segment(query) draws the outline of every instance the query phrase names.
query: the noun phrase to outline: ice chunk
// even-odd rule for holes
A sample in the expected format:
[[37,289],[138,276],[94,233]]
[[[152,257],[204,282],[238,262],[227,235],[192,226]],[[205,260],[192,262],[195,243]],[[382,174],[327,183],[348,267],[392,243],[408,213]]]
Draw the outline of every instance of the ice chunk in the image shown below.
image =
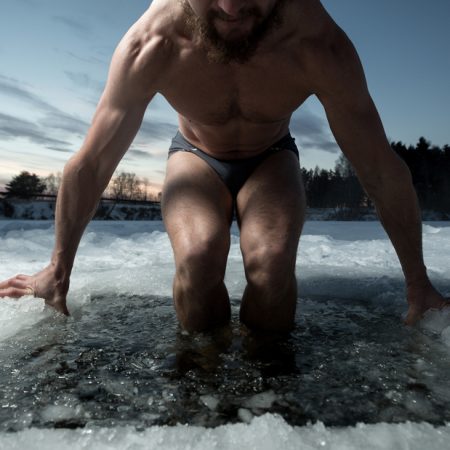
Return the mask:
[[446,346],[450,347],[450,326],[448,326],[442,331],[441,335],[441,339]]
[[51,311],[45,308],[43,300],[30,297],[27,297],[20,300],[21,301],[10,299],[0,299],[0,342],[10,337],[19,331],[30,327],[51,315]]
[[420,327],[424,329],[433,333],[440,334],[448,327],[450,326],[450,307],[439,310],[430,310],[425,313],[423,318],[420,323]]
[[212,411],[214,411],[217,407],[220,401],[216,398],[210,395],[201,395],[200,398],[201,402],[206,406]]
[[79,417],[82,413],[82,409],[80,405],[74,407],[65,405],[50,405],[41,410],[41,417],[44,422],[58,422],[65,421]]
[[441,230],[441,228],[432,226],[430,225],[424,224],[422,227],[423,233],[426,234],[436,234],[440,232]]
[[250,423],[253,417],[252,413],[247,409],[243,408],[239,408],[238,412],[238,416],[241,421],[245,423]]
[[274,391],[270,390],[270,391],[260,393],[255,395],[249,399],[244,402],[244,406],[251,409],[270,409],[273,403],[277,400],[277,396],[275,395]]
[[107,380],[102,386],[111,394],[118,397],[125,397],[125,398],[134,396],[134,387],[133,383],[127,380],[123,380],[117,381]]

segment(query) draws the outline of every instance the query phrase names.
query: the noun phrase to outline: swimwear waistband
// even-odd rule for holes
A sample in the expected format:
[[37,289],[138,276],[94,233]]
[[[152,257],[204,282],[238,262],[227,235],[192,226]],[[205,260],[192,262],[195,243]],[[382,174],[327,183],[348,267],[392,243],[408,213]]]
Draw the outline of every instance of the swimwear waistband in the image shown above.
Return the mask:
[[[254,158],[258,158],[262,154],[269,150],[273,151],[280,150],[290,150],[294,152],[299,159],[299,154],[298,149],[295,143],[295,138],[293,138],[289,132],[286,135],[259,154],[246,158],[242,158],[230,160],[226,159],[222,159],[214,157],[215,160],[226,162],[237,161],[241,161]],[[182,133],[178,129],[177,133],[172,140],[171,144],[169,148],[169,155],[177,150],[199,150],[206,154],[201,148],[195,146],[186,139]]]

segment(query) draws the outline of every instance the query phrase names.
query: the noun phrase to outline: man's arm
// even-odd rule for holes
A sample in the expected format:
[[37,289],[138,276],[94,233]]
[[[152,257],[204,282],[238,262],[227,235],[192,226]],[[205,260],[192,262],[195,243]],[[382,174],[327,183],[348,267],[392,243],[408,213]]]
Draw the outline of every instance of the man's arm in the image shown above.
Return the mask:
[[337,28],[329,45],[317,62],[323,66],[317,69],[317,95],[324,107],[332,131],[338,144],[353,166],[363,187],[374,202],[381,221],[397,253],[405,276],[409,306],[407,323],[411,324],[417,321],[427,309],[444,307],[446,300],[431,286],[423,259],[422,246],[421,215],[409,168],[393,151],[387,139],[378,113],[369,93],[361,63],[355,49],[345,34]]
[[92,123],[82,147],[69,161],[64,168],[63,177],[57,200],[56,211],[55,243],[50,264],[43,270],[33,276],[19,275],[0,284],[0,297],[19,297],[33,293],[37,297],[44,298],[48,304],[63,313],[67,314],[66,297],[69,287],[69,280],[76,252],[84,230],[94,214],[99,200],[107,185],[115,169],[134,138],[140,126],[146,109],[155,92],[153,88],[157,74],[155,70],[148,70],[148,60],[158,51],[157,46],[147,45],[144,50],[131,31],[121,42],[117,48],[112,59],[107,83],[96,110]]

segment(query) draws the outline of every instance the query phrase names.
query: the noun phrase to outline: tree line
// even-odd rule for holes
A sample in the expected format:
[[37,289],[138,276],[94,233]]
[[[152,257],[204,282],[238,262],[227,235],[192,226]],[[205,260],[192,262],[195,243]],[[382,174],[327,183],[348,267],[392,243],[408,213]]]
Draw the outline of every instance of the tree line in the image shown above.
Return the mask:
[[[434,146],[422,136],[415,146],[407,146],[400,141],[391,143],[392,148],[408,166],[411,172],[414,186],[422,209],[434,211],[446,214],[450,213],[450,146],[446,145],[442,147]],[[324,170],[317,167],[313,170],[302,169],[303,176],[309,207],[318,208],[346,208],[351,209],[372,208],[372,202],[362,188],[351,165],[343,154],[337,160],[334,170]]]
[[[450,146],[446,145],[442,147],[434,146],[422,136],[415,146],[407,146],[400,141],[391,143],[392,148],[405,162],[411,171],[413,182],[422,209],[430,210],[446,214],[450,213]],[[363,208],[371,208],[373,205],[361,186],[351,165],[344,155],[340,155],[333,170],[328,170],[318,168],[307,170],[302,168],[302,172],[309,208],[328,208],[356,210]],[[6,186],[6,197],[32,198],[44,194],[56,195],[61,181],[61,174],[51,174],[44,178],[28,172],[22,172],[11,180]],[[113,177],[106,190],[103,197],[118,200],[135,200],[160,201],[160,193],[155,196],[148,192],[149,183],[147,179],[137,177],[135,173],[122,172]]]
[[[11,198],[32,199],[41,196],[56,196],[58,192],[62,177],[61,173],[54,174],[52,173],[45,177],[40,177],[33,173],[27,171],[23,171],[18,175],[13,177],[9,183],[5,186],[5,194],[6,198]],[[115,200],[152,201],[160,201],[160,193],[155,195],[149,192],[150,181],[146,178],[139,178],[136,174],[127,172],[120,172],[112,178],[107,188],[101,197]]]

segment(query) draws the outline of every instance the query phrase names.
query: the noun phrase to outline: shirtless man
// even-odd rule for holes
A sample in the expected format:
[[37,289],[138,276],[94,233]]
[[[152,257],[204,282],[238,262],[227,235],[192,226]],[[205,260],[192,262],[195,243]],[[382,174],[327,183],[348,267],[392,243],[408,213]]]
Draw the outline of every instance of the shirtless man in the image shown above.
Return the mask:
[[186,330],[205,330],[228,322],[230,317],[229,297],[223,280],[230,243],[229,229],[234,207],[237,213],[247,286],[243,295],[240,317],[250,328],[280,331],[289,330],[293,326],[297,295],[297,286],[294,272],[298,243],[304,219],[305,199],[296,147],[288,132],[291,115],[310,95],[316,95],[324,106],[331,129],[339,145],[354,167],[363,186],[374,202],[382,222],[397,252],[405,276],[409,309],[406,323],[413,324],[429,308],[442,308],[447,303],[429,282],[422,254],[420,212],[408,169],[391,149],[367,87],[362,67],[353,45],[317,0],[156,0],[123,38],[114,54],[106,87],[83,146],[66,165],[58,198],[56,216],[56,241],[50,264],[34,276],[19,275],[0,284],[0,296],[18,297],[32,293],[59,311],[67,314],[66,299],[71,271],[79,241],[115,169],[137,133],[148,105],[156,93],[162,94],[179,114],[179,132],[172,142],[163,192],[162,212],[175,255],[174,303],[180,323]]

